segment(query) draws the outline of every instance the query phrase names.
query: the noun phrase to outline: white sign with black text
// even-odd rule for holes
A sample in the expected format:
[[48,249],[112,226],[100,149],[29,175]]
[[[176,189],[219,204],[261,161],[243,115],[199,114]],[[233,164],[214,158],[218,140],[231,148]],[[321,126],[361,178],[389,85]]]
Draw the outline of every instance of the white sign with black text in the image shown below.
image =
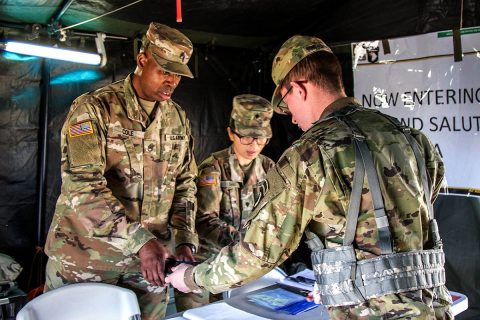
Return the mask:
[[446,169],[446,177],[449,188],[476,192],[480,191],[480,28],[461,29],[461,40],[463,55],[462,61],[455,62],[453,55],[453,41],[451,32],[440,32],[389,40],[390,54],[385,54],[382,42],[374,42],[378,46],[378,50],[372,50],[371,43],[354,44],[354,95],[365,107],[378,109],[401,120],[404,124],[422,131],[431,139],[443,159]]

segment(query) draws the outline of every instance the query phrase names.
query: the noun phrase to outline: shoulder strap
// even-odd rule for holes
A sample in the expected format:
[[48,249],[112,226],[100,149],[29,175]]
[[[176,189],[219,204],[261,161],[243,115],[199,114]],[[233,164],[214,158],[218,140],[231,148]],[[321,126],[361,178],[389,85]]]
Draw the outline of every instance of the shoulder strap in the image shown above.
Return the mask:
[[431,192],[431,184],[429,179],[427,175],[427,171],[424,159],[417,142],[411,134],[410,128],[401,124],[396,118],[386,115],[381,114],[386,118],[400,130],[404,135],[411,146],[414,153],[421,178],[422,185],[424,193],[430,219],[434,219],[434,215],[433,206],[431,200],[432,193]]
[[[382,254],[388,254],[393,253],[393,249],[388,219],[385,212],[384,203],[381,193],[378,177],[371,154],[365,141],[365,137],[356,124],[347,116],[338,118],[345,123],[352,130],[355,142],[364,165],[373,201],[375,218],[377,226],[379,238],[379,244]],[[358,216],[358,210],[356,214]]]
[[345,228],[345,233],[343,241],[343,246],[351,245],[354,240],[360,207],[365,171],[364,163],[359,150],[359,144],[356,138],[354,139],[355,151],[355,165],[352,184],[352,190],[348,210]]
[[[347,218],[345,228],[345,234],[343,242],[343,246],[351,245],[354,240],[358,218],[358,216],[360,209],[361,198],[365,173],[365,168],[359,147],[358,139],[362,138],[364,140],[363,136],[354,136],[355,154],[355,166],[353,174],[352,190],[347,214]],[[325,247],[320,238],[307,227],[305,231],[307,240],[305,241],[312,251],[321,250]],[[354,111],[353,107],[347,107],[336,112],[335,118],[340,121],[338,118]]]
[[432,195],[431,184],[430,180],[427,175],[427,169],[425,163],[425,159],[422,155],[417,140],[415,140],[411,134],[410,128],[402,124],[395,118],[387,115],[381,114],[386,118],[398,128],[404,135],[412,148],[417,164],[424,192],[424,195],[427,206],[428,213],[430,220],[430,230],[434,247],[439,249],[443,247],[442,241],[439,232],[438,225],[434,217],[434,212],[432,203],[431,199]]

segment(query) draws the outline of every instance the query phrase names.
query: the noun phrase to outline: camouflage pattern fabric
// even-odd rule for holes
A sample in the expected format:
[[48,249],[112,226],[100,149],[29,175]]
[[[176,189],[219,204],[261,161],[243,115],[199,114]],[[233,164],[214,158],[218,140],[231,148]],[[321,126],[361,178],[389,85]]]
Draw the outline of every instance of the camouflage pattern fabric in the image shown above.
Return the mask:
[[196,189],[195,179],[197,168],[193,155],[193,143],[190,124],[183,110],[171,100],[159,102],[155,117],[151,120],[140,104],[134,92],[130,74],[126,79],[81,96],[74,101],[62,130],[61,144],[62,188],[47,238],[45,250],[50,259],[83,269],[125,272],[140,272],[137,252],[150,239],[157,238],[172,249],[176,243],[190,243],[196,245],[198,241],[194,226],[195,219]]
[[271,159],[261,154],[254,159],[246,172],[242,169],[232,147],[214,153],[205,159],[199,166],[199,176],[197,184],[197,194],[198,208],[196,218],[196,229],[199,236],[199,242],[198,259],[206,259],[217,254],[221,248],[233,242],[239,241],[244,231],[241,227],[249,217],[255,205],[266,192],[266,173],[275,164]]
[[[216,295],[211,296],[209,291],[205,290],[201,290],[200,292],[196,293],[192,292],[188,293],[184,293],[174,288],[174,297],[176,309],[177,312],[182,312],[191,309],[203,306],[212,302],[210,298]],[[222,294],[217,294],[220,295]]]
[[21,265],[11,257],[5,254],[0,253],[0,284],[8,282],[12,282],[15,281],[23,269]]
[[189,38],[176,29],[170,27],[156,22],[151,22],[147,31],[142,40],[142,46],[139,52],[142,52],[148,48],[150,49],[154,58],[157,63],[163,70],[186,77],[193,78],[193,75],[187,65],[188,62],[193,52],[193,45]]
[[46,268],[47,274],[44,292],[72,283],[85,282],[98,282],[110,284],[129,289],[136,293],[141,311],[141,320],[157,320],[165,316],[169,297],[168,290],[164,287],[153,286],[142,277],[141,273],[136,272],[132,273],[124,273],[108,270],[94,270],[68,265],[49,259]]
[[269,101],[260,96],[248,94],[234,96],[231,117],[234,123],[235,131],[243,136],[254,137],[264,137],[268,138],[272,137],[272,132],[270,124],[270,121],[273,115],[273,109]]
[[[403,134],[387,119],[370,110],[363,108],[352,98],[342,98],[328,106],[318,121],[286,150],[275,166],[267,173],[268,191],[256,207],[247,225],[247,231],[241,242],[223,248],[219,255],[195,267],[191,278],[186,279],[187,284],[193,280],[200,286],[215,293],[239,286],[259,278],[284,261],[296,249],[307,226],[323,240],[328,248],[341,247],[345,230],[346,215],[352,187],[352,177],[355,164],[355,157],[351,131],[330,114],[348,105],[358,105],[358,110],[349,116],[367,136],[367,143],[376,164],[386,211],[392,231],[395,253],[423,249],[429,242],[427,205],[423,199],[423,191],[413,152]],[[434,288],[388,295],[368,300],[367,304],[340,308],[329,308],[331,319],[390,319],[394,318],[451,319],[451,300],[445,286]],[[367,183],[364,187],[355,239],[357,260],[361,260],[376,257],[380,252],[371,196]],[[438,194],[444,175],[444,168],[440,157],[427,137],[413,128],[411,133],[418,143],[424,156],[432,187],[434,200]]]
[[[266,192],[266,173],[275,164],[271,159],[260,154],[254,159],[246,172],[242,170],[233,149],[229,148],[213,153],[199,165],[199,176],[197,184],[197,194],[198,208],[196,218],[196,226],[200,245],[196,256],[196,260],[204,260],[216,255],[223,246],[238,242],[246,231],[241,227],[249,217],[254,206]],[[207,304],[219,300],[219,296],[212,296],[206,291],[197,294],[191,293],[187,294],[175,292],[175,300],[177,311],[181,311]]]
[[280,114],[286,114],[277,107],[281,99],[280,91],[282,86],[282,83],[286,76],[293,68],[297,63],[309,55],[313,53],[321,51],[332,52],[330,48],[320,39],[316,37],[297,35],[288,39],[279,50],[273,60],[272,67],[272,79],[276,86],[276,88],[273,93],[271,103],[276,112]]

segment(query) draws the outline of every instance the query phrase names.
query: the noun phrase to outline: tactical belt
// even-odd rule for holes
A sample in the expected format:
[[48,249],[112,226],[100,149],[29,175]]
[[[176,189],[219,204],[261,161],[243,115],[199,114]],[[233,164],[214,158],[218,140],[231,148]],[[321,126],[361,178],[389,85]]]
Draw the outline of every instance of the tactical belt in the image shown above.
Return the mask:
[[312,263],[322,304],[326,306],[335,306],[352,305],[362,303],[371,298],[379,297],[383,295],[433,287],[445,284],[445,274],[443,266],[445,261],[443,249],[424,250],[384,255],[371,259],[356,261],[355,251],[352,245],[316,251],[312,255]]
[[[352,130],[355,148],[355,167],[351,198],[348,209],[343,246],[326,249],[319,237],[308,229],[306,231],[307,243],[312,251],[311,259],[322,304],[326,306],[334,306],[355,305],[364,302],[369,299],[389,294],[434,287],[445,284],[444,256],[436,222],[433,218],[433,211],[431,203],[431,191],[427,178],[427,171],[417,143],[410,134],[409,129],[400,125],[396,119],[387,117],[394,125],[402,131],[414,152],[421,177],[426,202],[430,219],[430,232],[434,242],[432,250],[423,250],[398,253],[393,253],[393,246],[388,222],[374,164],[363,134],[356,125],[347,115],[352,109],[348,108],[345,113],[335,118],[343,122]],[[357,261],[353,244],[356,228],[365,173],[368,181],[373,200],[375,217],[378,232],[381,255],[375,258]]]

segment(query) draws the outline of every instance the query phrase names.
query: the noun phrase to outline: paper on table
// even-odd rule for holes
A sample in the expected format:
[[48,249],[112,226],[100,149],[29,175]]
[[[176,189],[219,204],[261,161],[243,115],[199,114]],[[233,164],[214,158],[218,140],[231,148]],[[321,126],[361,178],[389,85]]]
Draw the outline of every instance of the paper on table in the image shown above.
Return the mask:
[[[277,283],[285,285],[292,287],[299,288],[304,290],[313,291],[313,285],[302,282],[298,280],[298,277],[302,277],[315,280],[313,271],[309,269],[306,269],[291,276],[285,278],[281,280],[277,281]],[[453,301],[452,310],[455,316],[456,315],[468,309],[468,298],[464,295],[460,293],[451,291],[450,292]],[[297,281],[291,280],[293,278],[297,279]]]
[[205,320],[203,319],[213,320],[268,320],[268,319],[249,313],[233,307],[223,302],[218,302],[220,303],[209,304],[198,308],[190,309],[184,312],[182,316],[187,319],[192,320]]
[[285,285],[296,288],[299,288],[304,290],[313,291],[313,287],[314,287],[313,283],[306,283],[305,281],[299,280],[303,278],[315,281],[313,270],[309,269],[305,269],[293,275],[287,277],[278,281],[277,282],[277,283]]

